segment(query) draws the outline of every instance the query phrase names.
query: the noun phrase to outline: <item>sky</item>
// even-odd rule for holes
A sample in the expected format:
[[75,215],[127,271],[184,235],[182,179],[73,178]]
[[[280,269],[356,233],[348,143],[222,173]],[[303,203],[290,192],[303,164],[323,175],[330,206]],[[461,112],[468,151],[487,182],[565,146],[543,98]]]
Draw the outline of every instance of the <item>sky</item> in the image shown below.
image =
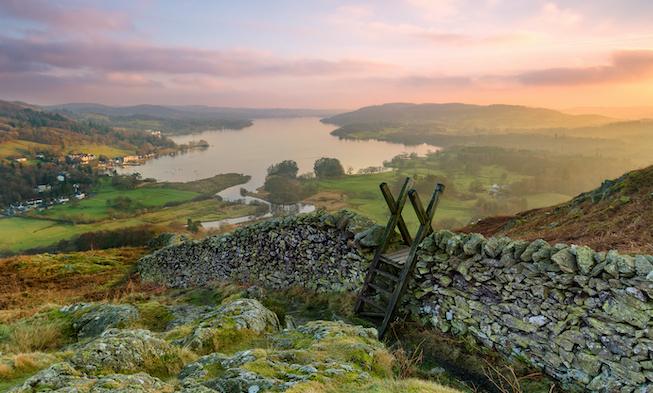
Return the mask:
[[433,103],[510,104],[558,109],[582,106],[653,106],[653,0],[585,0],[563,1],[515,0],[381,0],[359,1],[317,0],[192,0],[0,0],[0,99],[48,105],[76,102],[92,102],[110,105],[156,104],[267,108],[351,109],[391,102]]

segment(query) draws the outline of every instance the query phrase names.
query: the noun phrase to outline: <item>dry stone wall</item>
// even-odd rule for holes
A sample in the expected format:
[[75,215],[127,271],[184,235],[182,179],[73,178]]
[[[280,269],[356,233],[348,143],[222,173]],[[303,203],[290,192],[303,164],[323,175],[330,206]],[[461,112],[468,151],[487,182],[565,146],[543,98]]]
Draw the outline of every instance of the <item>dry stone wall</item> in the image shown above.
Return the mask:
[[[560,244],[550,245],[542,240],[529,242],[500,237],[486,239],[480,234],[454,234],[448,231],[438,231],[426,238],[419,247],[417,266],[402,307],[427,324],[460,335],[470,335],[483,345],[514,359],[526,362],[573,387],[598,392],[653,392],[653,257],[649,255],[621,255],[614,251],[598,253],[587,247]],[[276,219],[241,228],[231,233],[169,246],[141,259],[138,264],[142,279],[174,287],[206,284],[216,280],[233,279],[278,288],[302,286],[319,291],[359,290],[374,250],[384,229],[367,218],[345,210],[331,214],[319,210],[313,213]]]
[[233,232],[209,237],[199,240],[181,242],[161,249],[140,259],[137,266],[143,280],[157,283],[172,287],[182,287],[204,285],[214,281],[231,279],[255,284],[262,283],[269,288],[280,289],[296,286],[302,286],[321,292],[355,290],[360,287],[369,264],[369,259],[384,229],[366,217],[344,210],[331,214],[320,209],[311,213],[279,218],[239,228]]
[[426,238],[420,246],[414,281],[410,285],[408,307],[426,323],[456,334],[470,334],[484,345],[511,357],[531,364],[566,383],[589,391],[608,392],[653,392],[653,303],[649,300],[653,294],[653,258],[649,255],[621,255],[614,251],[597,253],[585,246],[557,244],[552,246],[540,239],[533,242],[515,241],[507,237],[485,238],[478,234],[454,234],[448,231],[439,231]]

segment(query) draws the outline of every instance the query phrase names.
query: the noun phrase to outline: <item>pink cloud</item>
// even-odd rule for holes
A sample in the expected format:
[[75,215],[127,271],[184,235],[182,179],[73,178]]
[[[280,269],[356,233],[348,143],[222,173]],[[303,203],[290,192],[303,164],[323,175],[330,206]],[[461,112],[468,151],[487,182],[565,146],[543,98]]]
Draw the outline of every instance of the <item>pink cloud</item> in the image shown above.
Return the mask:
[[221,51],[182,47],[169,47],[153,46],[135,43],[120,43],[73,41],[61,42],[51,42],[40,39],[17,39],[0,36],[0,71],[10,71],[60,69],[76,70],[85,69],[107,72],[180,74],[198,74],[235,77],[281,75],[304,76],[373,73],[384,72],[394,67],[388,64],[356,59],[347,59],[335,61],[311,58],[281,58],[262,51],[255,51],[244,49],[236,49]]
[[527,72],[515,77],[519,82],[528,85],[574,85],[595,84],[627,82],[653,78],[653,50],[645,50],[622,50],[614,51],[612,55],[612,64],[587,67],[564,67]]
[[0,5],[0,11],[15,18],[37,22],[56,29],[58,33],[80,33],[89,34],[98,31],[135,31],[130,15],[124,12],[100,10],[87,8],[66,8],[55,5],[48,1],[40,0],[1,0]]
[[581,15],[574,12],[569,9],[560,10],[555,3],[547,3],[543,8],[541,13],[538,18],[541,21],[548,24],[559,25],[564,27],[568,27],[576,25],[582,18]]
[[117,72],[107,74],[105,79],[107,83],[112,85],[126,87],[160,87],[164,86],[161,83],[153,81],[141,75],[137,74],[128,74]]
[[217,90],[221,90],[225,88],[227,84],[215,78],[208,77],[204,76],[183,76],[178,78],[173,79],[173,82],[183,86],[196,87],[204,89]]
[[542,34],[526,31],[521,31],[510,33],[502,33],[483,36],[476,36],[469,34],[451,33],[436,29],[425,29],[414,25],[402,24],[395,26],[378,22],[374,22],[367,25],[372,30],[381,32],[385,34],[400,35],[425,39],[433,43],[445,45],[470,46],[490,44],[519,44],[530,43],[542,39]]

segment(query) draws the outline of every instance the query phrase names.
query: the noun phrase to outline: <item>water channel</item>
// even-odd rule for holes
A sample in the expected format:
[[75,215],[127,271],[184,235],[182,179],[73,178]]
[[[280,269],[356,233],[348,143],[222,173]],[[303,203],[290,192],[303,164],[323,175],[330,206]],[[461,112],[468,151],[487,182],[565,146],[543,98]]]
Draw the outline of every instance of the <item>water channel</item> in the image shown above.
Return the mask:
[[[438,147],[424,144],[415,146],[411,146],[371,140],[367,141],[342,140],[329,134],[338,126],[320,123],[319,118],[286,118],[282,119],[264,119],[254,120],[252,126],[241,130],[215,130],[189,135],[176,136],[169,138],[179,144],[202,139],[209,143],[210,147],[172,156],[163,156],[148,161],[143,165],[117,170],[122,174],[140,173],[143,178],[154,178],[158,181],[184,182],[207,178],[223,173],[239,173],[250,175],[251,179],[248,183],[229,188],[217,194],[225,200],[243,200],[246,204],[258,198],[240,196],[240,189],[255,190],[264,184],[268,167],[285,160],[294,160],[298,165],[300,174],[313,171],[313,166],[316,160],[323,157],[338,158],[345,169],[352,167],[355,174],[359,169],[374,166],[381,166],[384,160],[389,160],[403,152],[423,155],[429,151],[437,151]],[[291,212],[310,212],[315,208],[311,205],[296,204],[292,205],[271,205],[270,215],[273,211]],[[252,217],[243,217],[223,221],[230,224],[246,221]],[[203,223],[203,227],[210,227],[212,223]],[[268,202],[257,199],[262,203]]]

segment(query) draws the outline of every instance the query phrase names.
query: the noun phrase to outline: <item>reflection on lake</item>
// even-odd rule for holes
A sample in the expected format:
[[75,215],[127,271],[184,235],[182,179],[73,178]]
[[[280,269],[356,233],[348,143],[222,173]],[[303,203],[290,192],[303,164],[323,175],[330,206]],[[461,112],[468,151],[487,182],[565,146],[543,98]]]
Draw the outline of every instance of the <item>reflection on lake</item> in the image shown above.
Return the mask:
[[253,125],[242,130],[223,130],[207,131],[196,134],[171,137],[177,144],[184,144],[190,141],[203,139],[209,143],[210,147],[172,156],[163,156],[148,161],[143,165],[135,167],[118,169],[121,174],[141,173],[144,178],[154,178],[160,181],[183,182],[207,178],[223,173],[242,173],[252,177],[248,184],[232,187],[218,194],[226,200],[236,200],[244,198],[239,193],[241,186],[251,191],[263,186],[267,172],[267,168],[284,160],[294,160],[298,165],[300,174],[313,171],[313,166],[316,160],[323,157],[338,158],[345,169],[352,167],[355,174],[359,169],[374,166],[381,166],[384,161],[404,152],[425,155],[429,150],[436,151],[438,147],[424,144],[416,146],[408,146],[372,140],[365,141],[342,140],[329,134],[338,126],[323,124],[316,118],[288,118],[286,119],[261,119],[253,121]]
[[263,185],[268,167],[284,160],[293,160],[297,162],[300,174],[313,171],[313,166],[316,160],[323,157],[331,157],[339,159],[345,169],[349,166],[353,167],[355,173],[358,169],[373,166],[380,166],[384,160],[388,160],[403,152],[425,155],[428,150],[437,151],[439,147],[428,145],[409,146],[377,141],[363,141],[341,140],[329,133],[338,127],[321,123],[318,118],[289,118],[287,119],[261,119],[253,121],[253,125],[242,130],[206,131],[201,133],[171,137],[177,144],[183,144],[193,140],[206,140],[211,146],[206,149],[199,149],[173,156],[164,156],[153,159],[140,166],[121,169],[117,172],[129,174],[139,172],[145,178],[154,178],[160,181],[183,182],[207,178],[223,173],[240,173],[252,176],[251,181],[242,187],[253,190]]

